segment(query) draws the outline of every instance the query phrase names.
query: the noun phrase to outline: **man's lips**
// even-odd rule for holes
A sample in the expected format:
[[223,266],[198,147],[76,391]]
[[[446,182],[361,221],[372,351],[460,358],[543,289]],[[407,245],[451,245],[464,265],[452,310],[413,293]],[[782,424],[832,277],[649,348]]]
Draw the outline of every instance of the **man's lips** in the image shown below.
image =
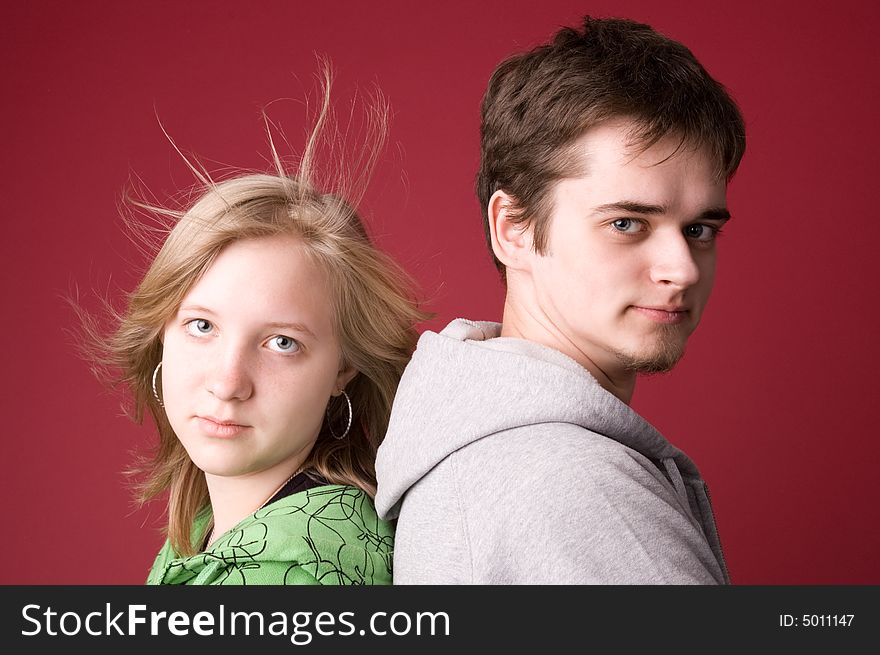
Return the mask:
[[236,436],[251,426],[235,422],[234,420],[227,420],[221,419],[211,416],[196,416],[200,429],[208,435],[222,438]]
[[669,324],[673,325],[683,323],[688,317],[689,313],[689,309],[679,306],[646,307],[633,305],[633,309],[641,315],[653,321],[664,324]]

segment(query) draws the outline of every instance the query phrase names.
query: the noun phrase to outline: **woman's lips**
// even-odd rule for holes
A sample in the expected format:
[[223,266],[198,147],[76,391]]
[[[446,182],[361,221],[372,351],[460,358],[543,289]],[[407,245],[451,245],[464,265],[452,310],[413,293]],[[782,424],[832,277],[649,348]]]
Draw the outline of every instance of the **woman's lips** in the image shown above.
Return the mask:
[[645,307],[637,306],[633,306],[633,309],[650,320],[660,323],[674,325],[684,322],[688,316],[688,310],[684,309],[668,309]]
[[208,417],[196,416],[199,426],[202,431],[210,436],[222,438],[228,438],[236,436],[251,426],[248,426],[228,421],[221,421],[212,417]]

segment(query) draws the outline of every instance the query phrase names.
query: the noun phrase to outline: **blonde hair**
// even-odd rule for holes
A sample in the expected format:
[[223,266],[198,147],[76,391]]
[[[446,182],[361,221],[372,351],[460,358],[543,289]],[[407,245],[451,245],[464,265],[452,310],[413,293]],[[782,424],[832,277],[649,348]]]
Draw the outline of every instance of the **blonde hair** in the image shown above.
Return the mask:
[[101,340],[92,329],[92,339],[98,341],[101,362],[119,372],[115,379],[129,387],[134,403],[132,417],[139,423],[148,410],[158,427],[159,442],[151,461],[142,461],[130,472],[147,474],[136,487],[136,498],[141,504],[168,490],[168,536],[175,551],[181,555],[195,554],[200,536],[191,534],[194,518],[210,504],[204,474],[190,460],[153,393],[151,379],[162,357],[161,335],[166,322],[176,313],[181,301],[226,246],[236,241],[280,235],[294,235],[305,247],[305,252],[327,276],[333,317],[344,366],[359,371],[346,388],[353,411],[350,433],[343,441],[331,437],[329,423],[339,434],[348,420],[348,406],[343,399],[331,399],[327,419],[305,464],[331,484],[348,484],[375,495],[375,454],[386,430],[396,387],[418,339],[415,324],[430,317],[419,309],[414,299],[412,281],[392,259],[374,247],[357,212],[340,194],[319,191],[310,180],[317,138],[329,106],[329,81],[327,77],[320,113],[295,175],[287,174],[269,137],[275,169],[272,173],[241,174],[217,183],[190,165],[203,184],[202,193],[184,213],[135,203],[175,222],[137,288],[131,293],[115,333]]

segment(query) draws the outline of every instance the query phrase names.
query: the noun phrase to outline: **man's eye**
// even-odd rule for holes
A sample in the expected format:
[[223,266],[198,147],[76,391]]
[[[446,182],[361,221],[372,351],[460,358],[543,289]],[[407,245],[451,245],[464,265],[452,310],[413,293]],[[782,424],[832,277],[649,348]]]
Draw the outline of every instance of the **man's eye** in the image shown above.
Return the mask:
[[270,350],[282,353],[294,353],[299,351],[300,347],[299,343],[292,338],[283,335],[279,335],[270,338],[267,343]]
[[617,219],[611,223],[612,227],[616,230],[623,233],[633,233],[637,232],[642,228],[638,221],[631,219]]
[[202,336],[208,334],[213,330],[213,326],[211,322],[205,319],[194,319],[186,323],[186,329],[192,336]]
[[685,228],[685,235],[689,238],[697,241],[706,242],[713,241],[719,231],[718,228],[703,224],[693,224],[695,225],[690,225]]

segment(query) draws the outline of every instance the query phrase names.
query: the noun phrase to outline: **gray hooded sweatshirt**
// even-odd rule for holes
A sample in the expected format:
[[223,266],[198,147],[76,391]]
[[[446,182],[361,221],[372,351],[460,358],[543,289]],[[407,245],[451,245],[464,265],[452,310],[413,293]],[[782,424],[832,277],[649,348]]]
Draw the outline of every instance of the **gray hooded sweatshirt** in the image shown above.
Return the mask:
[[439,333],[425,332],[402,378],[393,407],[389,429],[378,455],[376,508],[383,518],[397,518],[393,578],[395,584],[716,584],[729,583],[706,486],[693,462],[629,407],[607,391],[578,363],[556,350],[526,340],[500,337],[500,324],[457,319]]

